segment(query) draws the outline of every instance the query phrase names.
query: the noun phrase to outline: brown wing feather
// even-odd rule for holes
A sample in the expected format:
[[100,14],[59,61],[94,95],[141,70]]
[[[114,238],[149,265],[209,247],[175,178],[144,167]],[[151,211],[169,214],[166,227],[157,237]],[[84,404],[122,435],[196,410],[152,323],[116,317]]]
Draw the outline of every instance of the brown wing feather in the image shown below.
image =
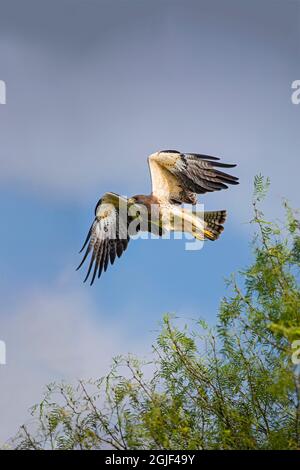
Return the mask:
[[228,184],[238,184],[238,178],[217,169],[214,167],[229,168],[236,166],[219,162],[217,157],[207,155],[188,153],[184,154],[176,151],[170,150],[154,153],[148,158],[152,181],[152,190],[153,194],[162,199],[177,203],[190,203],[195,204],[197,201],[197,194],[201,194],[209,192],[228,188]]

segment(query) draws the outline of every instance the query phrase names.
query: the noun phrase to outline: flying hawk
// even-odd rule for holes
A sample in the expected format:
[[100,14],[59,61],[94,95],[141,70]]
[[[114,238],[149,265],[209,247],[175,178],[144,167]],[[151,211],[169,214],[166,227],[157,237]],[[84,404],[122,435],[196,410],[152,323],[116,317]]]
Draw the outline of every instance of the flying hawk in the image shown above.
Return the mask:
[[216,240],[224,229],[223,224],[226,218],[226,210],[204,212],[201,217],[197,212],[188,211],[180,206],[184,203],[197,204],[197,195],[228,188],[227,184],[237,184],[239,179],[215,168],[230,168],[237,165],[220,163],[218,158],[207,155],[191,153],[184,153],[174,150],[164,150],[151,154],[148,158],[152,184],[152,191],[150,195],[138,195],[128,198],[109,192],[104,194],[97,204],[95,210],[95,219],[89,231],[81,252],[86,248],[83,258],[77,269],[81,267],[91,252],[91,257],[84,283],[92,273],[90,285],[92,285],[96,276],[100,277],[102,271],[106,271],[109,263],[113,264],[116,257],[120,257],[127,247],[131,236],[139,231],[148,231],[161,235],[166,231],[182,231],[191,233],[194,237],[201,240],[205,239]]

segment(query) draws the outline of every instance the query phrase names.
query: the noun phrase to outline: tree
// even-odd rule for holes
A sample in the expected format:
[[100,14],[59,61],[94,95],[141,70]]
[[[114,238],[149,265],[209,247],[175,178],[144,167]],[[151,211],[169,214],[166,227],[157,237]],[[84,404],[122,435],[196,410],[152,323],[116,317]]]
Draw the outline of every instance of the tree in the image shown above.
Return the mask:
[[[101,448],[136,449],[300,449],[300,348],[294,349],[300,337],[300,300],[299,277],[300,255],[300,224],[295,214],[285,202],[286,221],[283,225],[267,222],[259,206],[267,191],[268,181],[259,176],[255,180],[255,190],[253,203],[254,217],[252,222],[258,228],[253,243],[253,263],[227,282],[232,294],[221,302],[216,328],[211,328],[202,320],[180,330],[171,316],[164,316],[160,333],[153,347],[153,355],[150,365],[133,357],[114,359],[112,369],[107,376],[93,382],[80,382],[74,387],[64,384],[49,384],[43,400],[32,409],[35,425],[21,427],[11,444],[17,449],[97,449]],[[149,379],[147,370],[149,366],[152,372]]]

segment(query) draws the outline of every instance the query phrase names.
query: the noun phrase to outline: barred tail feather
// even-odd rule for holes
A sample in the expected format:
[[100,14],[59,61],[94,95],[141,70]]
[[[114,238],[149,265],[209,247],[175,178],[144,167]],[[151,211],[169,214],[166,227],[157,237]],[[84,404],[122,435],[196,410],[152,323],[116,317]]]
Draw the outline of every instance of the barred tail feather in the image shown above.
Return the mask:
[[204,231],[204,235],[206,239],[213,240],[217,240],[224,229],[224,228],[222,224],[225,222],[226,218],[227,215],[226,210],[221,210],[219,211],[210,211],[204,212],[204,220],[206,224]]

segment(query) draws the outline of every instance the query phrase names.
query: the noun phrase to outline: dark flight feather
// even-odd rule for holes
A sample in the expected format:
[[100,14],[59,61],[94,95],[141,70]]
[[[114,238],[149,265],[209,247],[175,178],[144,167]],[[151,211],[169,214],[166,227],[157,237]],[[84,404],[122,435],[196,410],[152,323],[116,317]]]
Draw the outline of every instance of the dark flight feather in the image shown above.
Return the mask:
[[169,167],[168,170],[178,178],[181,184],[182,188],[185,192],[190,191],[196,194],[203,194],[207,192],[217,191],[223,189],[227,189],[229,184],[238,184],[238,178],[214,168],[216,167],[225,168],[232,168],[236,166],[235,164],[222,163],[214,160],[219,160],[218,158],[200,154],[190,154],[180,154],[180,161],[175,164],[174,167]]
[[[89,231],[81,251],[86,248],[83,258],[77,269],[81,268],[90,253],[91,255],[87,272],[84,281],[85,283],[91,274],[91,279],[90,284],[93,285],[96,276],[100,277],[102,272],[107,270],[109,265],[115,262],[116,256],[119,258],[127,248],[129,240],[128,231],[128,226],[131,220],[129,216],[126,220],[122,220],[119,210],[118,201],[120,197],[122,204],[127,203],[125,199],[118,196],[112,193],[108,193],[98,201],[95,211],[96,217]],[[110,209],[104,205],[111,204]]]

